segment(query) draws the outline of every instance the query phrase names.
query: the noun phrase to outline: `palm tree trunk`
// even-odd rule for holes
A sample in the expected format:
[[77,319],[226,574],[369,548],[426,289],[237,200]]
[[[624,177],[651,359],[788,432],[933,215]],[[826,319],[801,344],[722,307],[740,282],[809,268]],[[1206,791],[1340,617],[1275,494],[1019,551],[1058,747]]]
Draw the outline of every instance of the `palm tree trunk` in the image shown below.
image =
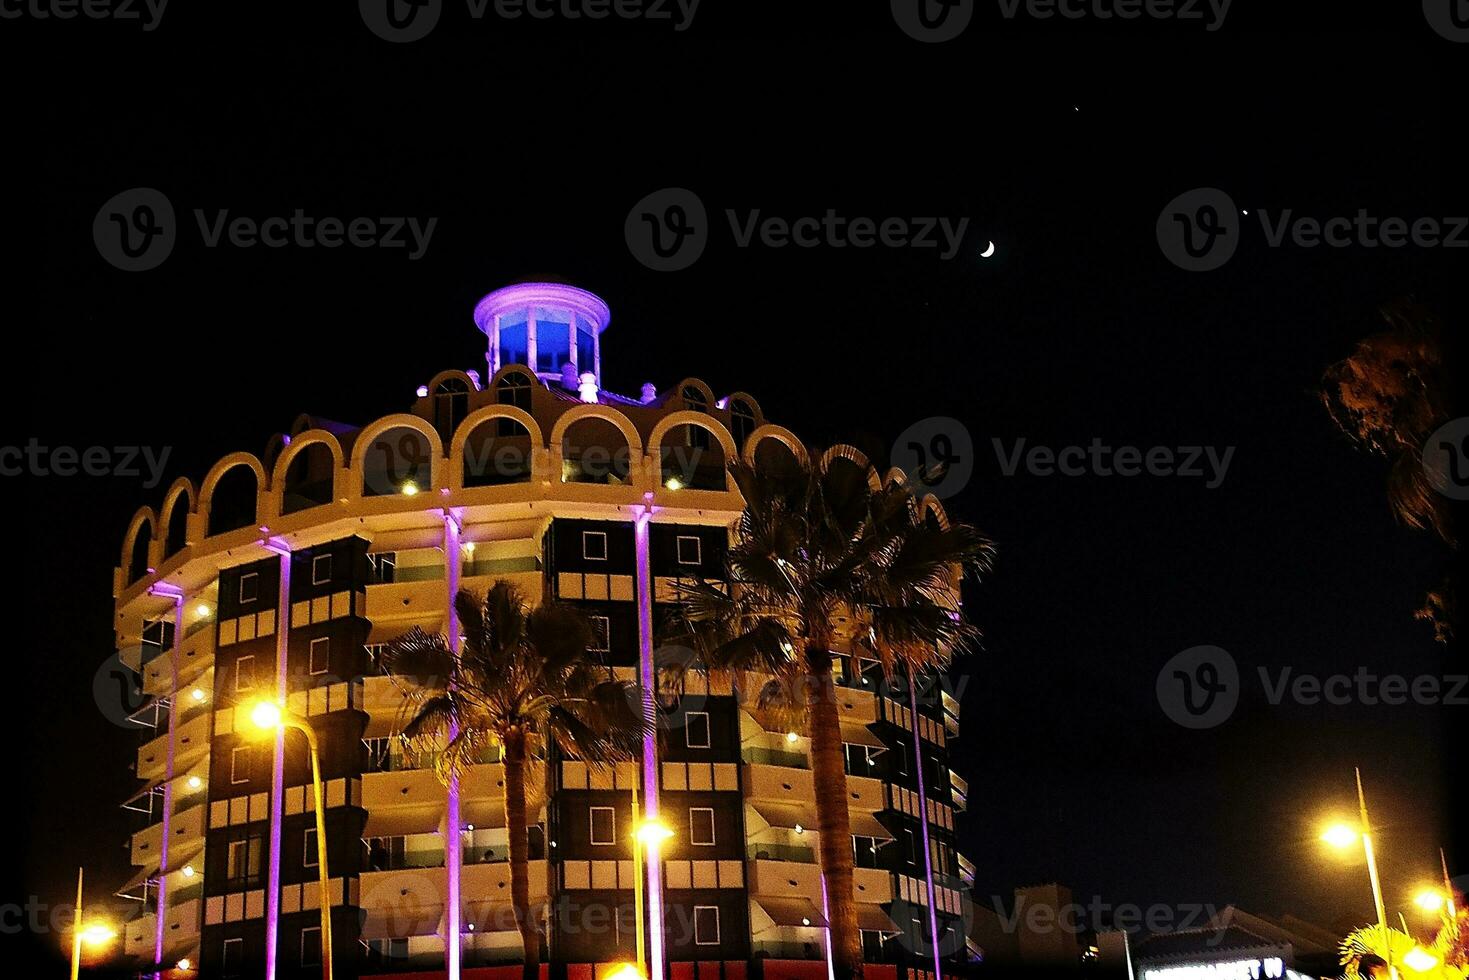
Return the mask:
[[857,924],[853,889],[854,865],[848,807],[848,794],[839,714],[829,651],[812,646],[805,652],[809,670],[807,703],[821,867],[825,882],[830,943],[836,980],[861,980],[863,973],[861,939]]
[[539,980],[540,940],[539,921],[530,908],[528,864],[529,854],[526,808],[525,773],[526,756],[523,738],[506,739],[504,755],[504,802],[509,840],[512,906],[523,946],[523,980]]

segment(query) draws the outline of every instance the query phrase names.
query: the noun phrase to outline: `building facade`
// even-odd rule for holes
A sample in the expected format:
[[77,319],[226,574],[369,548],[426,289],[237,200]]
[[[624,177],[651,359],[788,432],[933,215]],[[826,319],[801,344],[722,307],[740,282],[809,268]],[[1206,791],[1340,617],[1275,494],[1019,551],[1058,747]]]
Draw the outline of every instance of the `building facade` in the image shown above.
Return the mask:
[[[599,297],[566,284],[512,284],[485,296],[473,314],[487,341],[485,372],[444,371],[419,389],[409,411],[359,426],[302,416],[261,455],[229,454],[197,484],[182,478],[128,527],[115,577],[118,649],[143,693],[132,812],[134,877],[118,892],[139,901],[123,942],[142,972],[181,977],[304,977],[321,975],[318,861],[327,856],[336,976],[517,977],[521,941],[509,912],[508,846],[498,760],[493,751],[449,788],[394,736],[402,720],[403,688],[380,664],[384,645],[413,627],[454,635],[453,594],[511,580],[530,600],[574,603],[591,619],[596,647],[621,676],[654,686],[655,635],[680,579],[717,578],[742,501],[725,468],[737,456],[775,467],[806,453],[796,435],[766,420],[756,399],[740,391],[719,397],[696,377],[626,398],[601,388],[601,342],[611,316]],[[764,718],[750,696],[694,675],[680,691],[657,691],[658,729],[638,760],[599,771],[552,751],[531,808],[531,901],[546,907],[544,972],[573,980],[592,980],[602,966],[634,956],[632,796],[676,831],[649,873],[648,945],[652,978],[825,978],[828,965],[807,741]],[[965,880],[973,870],[954,848],[954,811],[964,809],[967,786],[950,768],[950,740],[958,735],[958,704],[936,684],[887,687],[876,664],[842,656],[839,674],[860,921],[870,977],[913,980],[960,972],[965,962]],[[311,726],[320,745],[327,839],[318,841],[306,745],[296,732],[262,739],[247,722],[250,703],[275,698]]]

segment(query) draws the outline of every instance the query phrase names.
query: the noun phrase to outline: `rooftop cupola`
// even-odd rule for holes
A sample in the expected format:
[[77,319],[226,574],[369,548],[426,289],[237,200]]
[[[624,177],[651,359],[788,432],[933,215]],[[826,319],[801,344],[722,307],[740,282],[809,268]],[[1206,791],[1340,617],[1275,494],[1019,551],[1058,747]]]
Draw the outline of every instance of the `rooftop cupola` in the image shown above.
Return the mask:
[[564,385],[565,378],[583,379],[587,373],[595,374],[595,385],[600,388],[600,335],[610,321],[610,310],[602,299],[591,292],[563,283],[540,281],[511,284],[487,294],[475,307],[474,320],[488,338],[486,360],[491,375],[508,364],[527,364],[540,378],[553,385]]

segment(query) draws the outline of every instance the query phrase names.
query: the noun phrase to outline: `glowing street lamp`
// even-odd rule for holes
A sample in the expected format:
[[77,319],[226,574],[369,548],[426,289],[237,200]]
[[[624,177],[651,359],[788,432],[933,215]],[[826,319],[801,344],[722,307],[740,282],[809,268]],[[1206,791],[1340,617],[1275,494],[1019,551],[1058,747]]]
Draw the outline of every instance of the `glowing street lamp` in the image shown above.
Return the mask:
[[1355,770],[1359,804],[1359,822],[1356,826],[1340,823],[1329,827],[1322,835],[1322,839],[1339,850],[1356,846],[1359,841],[1365,855],[1368,868],[1371,887],[1385,954],[1388,958],[1390,967],[1391,952],[1390,935],[1371,833],[1371,826],[1365,799],[1359,767]]
[[73,980],[78,980],[83,945],[93,948],[103,947],[117,936],[116,931],[106,924],[97,921],[83,927],[83,869],[78,868],[77,895],[73,923],[73,938],[70,965],[70,975]]
[[320,896],[319,900],[323,975],[326,980],[333,980],[331,921],[330,915],[331,905],[327,854],[328,850],[319,748],[314,731],[308,723],[296,716],[285,711],[277,702],[262,699],[250,709],[249,717],[253,725],[263,733],[272,733],[290,728],[300,731],[306,739],[312,770]]
[[622,963],[603,979],[606,980],[645,980],[644,975],[634,963]]
[[1436,888],[1427,888],[1420,891],[1414,898],[1414,903],[1425,912],[1431,914],[1438,913],[1445,907],[1445,898],[1442,892]]

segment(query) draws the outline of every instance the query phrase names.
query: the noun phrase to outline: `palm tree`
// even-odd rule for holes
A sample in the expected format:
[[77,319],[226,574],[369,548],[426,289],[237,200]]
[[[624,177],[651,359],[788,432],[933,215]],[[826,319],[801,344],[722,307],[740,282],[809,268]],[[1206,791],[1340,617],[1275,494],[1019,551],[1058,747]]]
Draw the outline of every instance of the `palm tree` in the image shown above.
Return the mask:
[[[977,640],[978,631],[958,613],[958,572],[987,572],[994,552],[991,542],[968,525],[944,527],[929,519],[913,491],[900,479],[882,487],[861,453],[845,448],[829,452],[819,467],[803,462],[783,472],[759,472],[744,462],[730,466],[745,503],[728,556],[729,590],[702,582],[680,586],[679,611],[668,638],[692,653],[688,662],[666,662],[661,667],[674,678],[688,668],[728,673],[740,686],[745,672],[774,675],[760,690],[758,707],[803,718],[810,740],[821,869],[826,883],[831,946],[836,975],[843,980],[862,976],[862,954],[853,893],[853,859],[843,747],[833,672],[835,649],[842,645],[856,656],[880,661],[888,679],[944,668],[951,653]],[[827,465],[839,455],[855,465]]]
[[453,599],[464,641],[457,657],[449,640],[416,627],[390,644],[385,658],[390,671],[407,681],[401,737],[412,746],[437,752],[436,772],[445,783],[481,759],[485,747],[500,746],[504,765],[503,796],[509,839],[512,907],[523,945],[523,977],[539,980],[540,914],[530,909],[526,775],[528,767],[553,744],[596,766],[637,757],[645,727],[637,689],[629,682],[615,680],[610,668],[596,661],[588,649],[593,635],[583,615],[568,606],[548,602],[531,611],[521,590],[504,581],[495,583],[482,599],[466,589]]

